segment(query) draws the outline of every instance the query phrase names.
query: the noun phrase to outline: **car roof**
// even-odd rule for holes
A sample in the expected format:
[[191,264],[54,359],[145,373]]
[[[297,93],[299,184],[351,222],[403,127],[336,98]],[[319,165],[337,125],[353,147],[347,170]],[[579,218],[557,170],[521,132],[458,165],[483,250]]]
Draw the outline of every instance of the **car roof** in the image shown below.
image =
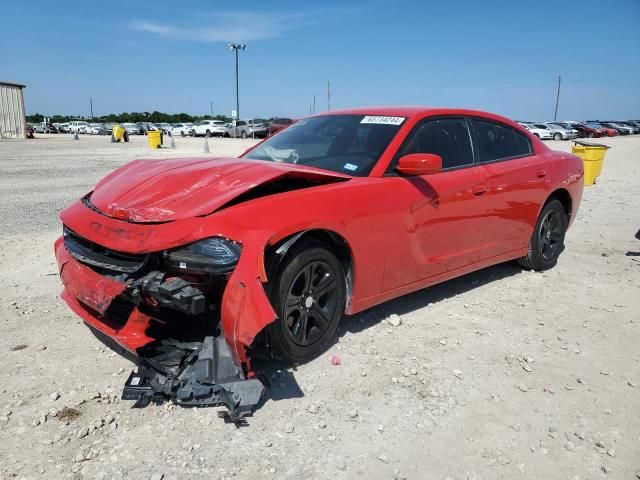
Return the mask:
[[417,117],[436,115],[454,115],[479,116],[513,125],[517,125],[513,120],[499,115],[483,111],[468,109],[441,107],[409,106],[380,106],[378,107],[370,107],[335,110],[330,112],[326,112],[311,116],[338,115],[367,115],[390,116]]

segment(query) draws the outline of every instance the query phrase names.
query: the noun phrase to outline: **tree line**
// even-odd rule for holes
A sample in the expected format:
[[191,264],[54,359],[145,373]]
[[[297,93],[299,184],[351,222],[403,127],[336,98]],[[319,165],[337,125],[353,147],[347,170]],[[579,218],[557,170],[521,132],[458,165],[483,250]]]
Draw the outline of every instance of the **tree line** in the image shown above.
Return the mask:
[[[170,114],[162,112],[155,111],[153,112],[125,112],[118,114],[111,114],[103,116],[87,117],[60,115],[53,115],[46,117],[38,112],[26,117],[28,123],[38,123],[43,122],[45,118],[49,118],[50,123],[64,123],[76,120],[82,120],[90,122],[105,123],[136,123],[140,122],[159,123],[195,123],[207,119],[220,120],[228,123],[232,121],[232,118],[224,115],[192,115],[185,113]],[[261,121],[266,121],[269,119],[255,119]]]

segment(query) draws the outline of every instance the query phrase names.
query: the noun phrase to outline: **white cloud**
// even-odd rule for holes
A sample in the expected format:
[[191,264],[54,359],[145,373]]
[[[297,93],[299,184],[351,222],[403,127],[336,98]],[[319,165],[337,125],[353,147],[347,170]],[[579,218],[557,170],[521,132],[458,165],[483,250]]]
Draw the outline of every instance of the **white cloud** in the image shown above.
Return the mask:
[[278,37],[289,31],[302,27],[308,23],[308,16],[302,13],[294,14],[281,14],[246,12],[222,13],[214,14],[207,23],[201,22],[197,24],[190,25],[183,23],[161,23],[143,20],[138,20],[129,24],[129,28],[136,31],[145,32],[180,40],[211,43],[218,42],[246,42]]

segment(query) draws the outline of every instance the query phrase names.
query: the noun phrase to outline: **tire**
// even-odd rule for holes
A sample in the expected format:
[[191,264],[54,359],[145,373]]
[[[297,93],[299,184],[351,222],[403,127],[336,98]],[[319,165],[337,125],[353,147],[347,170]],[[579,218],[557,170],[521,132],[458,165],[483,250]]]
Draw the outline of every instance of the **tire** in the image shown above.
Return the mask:
[[241,138],[246,139],[248,136],[247,132],[243,130],[241,133]]
[[557,140],[562,140],[562,134],[558,133],[555,133],[553,137],[554,140],[559,141]]
[[298,363],[309,361],[325,351],[335,332],[345,307],[345,278],[342,265],[329,246],[323,242],[315,240],[296,243],[288,253],[269,287],[271,301],[278,317],[269,327],[269,337],[274,354],[287,362]]
[[594,136],[595,136],[593,132],[590,132],[588,135],[589,138],[594,138]]
[[205,137],[209,138],[210,136],[211,138],[211,134],[210,130],[206,130]]
[[560,201],[556,199],[551,199],[544,207],[536,223],[529,245],[527,255],[518,259],[518,263],[525,269],[540,271],[548,270],[556,265],[559,256],[564,249],[564,240],[568,224],[568,219],[564,207]]
[[181,137],[185,137],[185,132],[182,130],[180,133]]
[[536,136],[539,140],[540,138],[539,134],[535,133],[534,132],[534,136]]

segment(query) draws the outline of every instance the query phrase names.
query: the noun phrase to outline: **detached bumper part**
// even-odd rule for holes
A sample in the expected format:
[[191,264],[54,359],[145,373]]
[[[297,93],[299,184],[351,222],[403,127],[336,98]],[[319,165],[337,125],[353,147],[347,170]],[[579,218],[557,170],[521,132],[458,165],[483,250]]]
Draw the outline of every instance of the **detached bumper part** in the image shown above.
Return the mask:
[[229,410],[228,418],[234,421],[251,414],[261,401],[265,389],[263,384],[256,378],[246,378],[241,370],[233,361],[224,337],[206,337],[199,348],[190,353],[179,369],[167,369],[148,358],[141,358],[137,373],[132,372],[125,385],[122,395],[122,400],[136,400],[134,407],[142,407],[148,405],[151,401],[174,400],[179,404],[185,406],[224,406]]

